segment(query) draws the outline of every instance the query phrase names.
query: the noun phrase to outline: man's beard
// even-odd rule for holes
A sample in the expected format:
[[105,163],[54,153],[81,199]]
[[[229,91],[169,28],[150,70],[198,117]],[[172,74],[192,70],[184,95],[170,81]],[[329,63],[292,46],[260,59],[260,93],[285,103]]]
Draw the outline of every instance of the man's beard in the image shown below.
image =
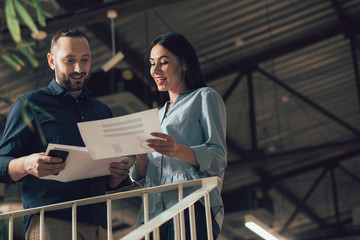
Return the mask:
[[[86,77],[86,73],[84,72],[80,73],[72,73],[67,76],[67,75],[61,73],[56,76],[59,83],[62,87],[69,91],[77,91],[81,90],[85,87],[89,80],[91,75],[91,71]],[[84,81],[85,82],[81,83],[72,84],[70,78],[73,75],[81,75],[85,76]]]

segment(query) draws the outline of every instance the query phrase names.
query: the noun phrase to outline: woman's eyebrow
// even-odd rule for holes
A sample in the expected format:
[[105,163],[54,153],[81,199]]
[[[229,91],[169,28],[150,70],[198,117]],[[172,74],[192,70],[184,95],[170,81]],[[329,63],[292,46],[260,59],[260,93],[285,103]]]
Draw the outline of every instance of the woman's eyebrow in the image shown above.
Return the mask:
[[[161,56],[157,58],[161,60],[163,58],[170,58],[168,56],[164,55]],[[154,60],[155,59],[150,57],[150,60]]]

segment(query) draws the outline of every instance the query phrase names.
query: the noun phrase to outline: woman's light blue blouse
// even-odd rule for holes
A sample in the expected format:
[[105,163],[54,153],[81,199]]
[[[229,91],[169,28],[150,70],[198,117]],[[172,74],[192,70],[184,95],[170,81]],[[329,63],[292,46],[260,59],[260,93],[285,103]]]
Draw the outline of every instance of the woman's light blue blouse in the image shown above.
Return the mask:
[[[199,164],[199,168],[192,165],[175,157],[168,157],[157,152],[153,152],[148,154],[149,159],[145,178],[141,179],[137,172],[135,166],[132,174],[133,178],[145,187],[149,187],[192,180],[207,177],[216,176],[222,179],[217,188],[210,193],[210,200],[212,212],[221,228],[224,215],[224,209],[220,193],[224,176],[224,171],[227,164],[226,131],[226,111],[224,103],[220,95],[215,91],[207,86],[199,89],[180,94],[166,113],[166,108],[169,102],[159,110],[159,116],[163,133],[169,134],[174,137],[177,143],[191,147]],[[157,215],[178,202],[177,190],[160,194],[151,194],[149,197],[149,213],[151,218]],[[184,195],[191,193],[195,188],[190,189],[184,189]],[[141,210],[138,222],[142,221],[142,211]]]

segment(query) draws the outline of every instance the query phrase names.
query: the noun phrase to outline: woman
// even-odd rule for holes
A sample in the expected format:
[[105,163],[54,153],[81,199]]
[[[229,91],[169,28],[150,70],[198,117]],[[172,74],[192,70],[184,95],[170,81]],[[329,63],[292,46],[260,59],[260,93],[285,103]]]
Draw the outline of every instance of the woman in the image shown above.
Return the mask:
[[[149,187],[180,182],[213,176],[217,176],[223,181],[225,167],[227,163],[227,152],[225,139],[226,131],[226,112],[224,103],[220,95],[212,89],[207,87],[203,79],[197,55],[193,47],[185,37],[177,33],[169,33],[160,36],[154,40],[150,47],[150,73],[154,80],[159,91],[167,94],[169,99],[159,111],[159,115],[163,133],[152,133],[153,139],[147,139],[148,145],[156,151],[145,155],[136,155],[136,162],[133,172],[133,178],[138,181],[145,187]],[[160,194],[153,194],[149,196],[150,219],[173,205],[178,201],[176,192],[168,192]],[[210,198],[212,213],[214,240],[219,235],[224,213],[222,201],[220,194],[222,186],[222,182],[210,194]],[[205,211],[202,199],[195,204],[197,232],[197,239],[207,239]],[[172,220],[160,227],[161,239],[173,239],[173,229]],[[194,189],[184,191],[184,195],[191,193]],[[141,216],[137,219],[141,222],[143,218]],[[190,229],[185,231],[190,235]],[[184,218],[188,223],[188,217]]]

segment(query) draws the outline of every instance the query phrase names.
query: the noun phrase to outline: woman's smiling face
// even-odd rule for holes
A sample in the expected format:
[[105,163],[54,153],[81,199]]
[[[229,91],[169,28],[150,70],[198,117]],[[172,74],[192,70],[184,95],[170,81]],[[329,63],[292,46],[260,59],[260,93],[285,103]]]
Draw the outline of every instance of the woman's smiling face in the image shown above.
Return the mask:
[[178,94],[183,92],[187,89],[185,81],[185,73],[186,69],[185,65],[177,56],[173,54],[160,44],[156,44],[151,50],[150,57],[150,62],[151,66],[150,69],[150,73],[153,78],[154,79],[159,91],[169,91]]

